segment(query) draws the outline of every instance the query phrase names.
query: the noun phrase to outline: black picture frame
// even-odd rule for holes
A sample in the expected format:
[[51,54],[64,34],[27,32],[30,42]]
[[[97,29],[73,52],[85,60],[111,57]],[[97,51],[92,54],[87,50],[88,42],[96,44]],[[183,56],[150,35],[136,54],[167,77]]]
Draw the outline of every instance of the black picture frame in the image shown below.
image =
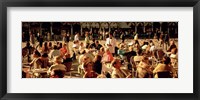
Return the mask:
[[[3,100],[36,100],[34,99],[41,100],[62,100],[66,99],[79,100],[83,99],[92,100],[96,99],[99,100],[107,99],[124,100],[130,100],[134,99],[143,100],[149,99],[148,100],[197,100],[199,99],[199,79],[200,81],[199,74],[199,56],[200,56],[198,52],[200,46],[198,46],[199,44],[198,38],[200,38],[200,35],[197,34],[200,33],[200,0],[1,0],[0,3],[0,49],[0,98]],[[193,38],[193,60],[193,68],[194,66],[193,73],[193,93],[178,93],[174,94],[170,93],[158,94],[160,93],[142,93],[144,94],[136,93],[132,94],[132,93],[125,94],[119,93],[115,94],[113,93],[105,94],[89,93],[81,94],[83,93],[74,94],[70,93],[64,94],[58,94],[54,93],[48,94],[47,93],[39,94],[38,93],[34,94],[26,93],[28,94],[16,93],[7,93],[7,38],[7,7],[193,7],[193,26],[194,24],[193,31],[194,29]]]

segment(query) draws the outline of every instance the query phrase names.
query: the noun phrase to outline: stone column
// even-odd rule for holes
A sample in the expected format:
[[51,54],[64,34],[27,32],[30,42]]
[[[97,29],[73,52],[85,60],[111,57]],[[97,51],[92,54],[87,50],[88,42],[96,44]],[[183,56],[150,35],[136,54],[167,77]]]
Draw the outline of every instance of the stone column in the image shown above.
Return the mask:
[[39,25],[40,23],[39,32],[42,36],[42,23],[40,21]]
[[137,33],[137,23],[135,23],[135,33]]
[[168,35],[169,33],[169,22],[168,24]]
[[83,34],[82,29],[82,24],[80,22],[80,34],[82,35]]
[[111,26],[110,28],[111,24],[112,23],[108,22],[109,34],[111,30]]
[[50,32],[52,36],[53,34],[53,27],[52,29],[53,23],[51,21],[50,26]]
[[89,23],[89,29],[91,33],[92,31],[92,23]]
[[145,34],[145,21],[143,24],[143,31]]
[[72,22],[70,26],[71,26],[71,36],[75,35],[73,33],[73,27]]
[[31,30],[30,23],[28,23],[29,32],[31,32]]
[[101,32],[101,23],[99,21],[99,32]]
[[162,31],[162,22],[160,22],[160,31]]

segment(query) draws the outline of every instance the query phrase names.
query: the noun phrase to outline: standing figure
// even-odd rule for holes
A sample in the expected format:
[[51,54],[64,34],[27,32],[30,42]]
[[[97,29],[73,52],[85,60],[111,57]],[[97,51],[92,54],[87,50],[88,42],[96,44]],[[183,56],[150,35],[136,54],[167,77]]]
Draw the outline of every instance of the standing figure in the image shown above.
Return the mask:
[[70,40],[70,34],[71,33],[67,32],[66,37],[66,42],[67,44]]
[[47,34],[47,41],[50,41],[51,39],[51,35],[49,31]]
[[74,37],[74,41],[79,41],[79,34],[78,31]]
[[32,45],[33,47],[35,43],[35,41],[34,34],[30,32],[30,42]]
[[110,49],[108,50],[113,54],[115,54],[115,49],[117,40],[116,42],[116,39],[111,35],[113,34],[109,34],[109,36],[106,40],[106,47]]
[[125,36],[126,36],[123,31],[120,37],[122,40],[123,42],[125,40]]
[[86,33],[85,36],[85,45],[86,47],[89,46],[90,42],[89,36],[87,31]]
[[169,42],[170,38],[168,32],[166,35],[165,33],[164,42],[166,51],[170,43]]
[[101,39],[104,40],[105,40],[106,34],[104,30],[102,33],[103,38]]
[[44,41],[43,37],[40,33],[39,36],[39,45],[41,48]]
[[159,40],[159,46],[161,47],[165,47],[163,46],[164,44],[163,38],[164,36],[163,32],[161,32]]
[[134,40],[137,41],[138,39],[138,35],[137,33],[134,37]]
[[64,44],[66,42],[66,38],[67,34],[65,32],[63,35],[63,39],[62,40]]

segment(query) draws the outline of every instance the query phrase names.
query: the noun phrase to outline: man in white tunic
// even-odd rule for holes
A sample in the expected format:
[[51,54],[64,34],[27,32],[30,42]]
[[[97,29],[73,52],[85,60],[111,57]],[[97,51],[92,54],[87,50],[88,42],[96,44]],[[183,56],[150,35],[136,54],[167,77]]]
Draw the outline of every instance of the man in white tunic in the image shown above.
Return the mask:
[[109,36],[106,40],[106,47],[110,49],[109,50],[113,55],[115,53],[116,41],[117,43],[116,39],[111,35],[113,34],[109,34]]
[[74,41],[79,41],[79,33],[75,33],[77,34],[74,36]]

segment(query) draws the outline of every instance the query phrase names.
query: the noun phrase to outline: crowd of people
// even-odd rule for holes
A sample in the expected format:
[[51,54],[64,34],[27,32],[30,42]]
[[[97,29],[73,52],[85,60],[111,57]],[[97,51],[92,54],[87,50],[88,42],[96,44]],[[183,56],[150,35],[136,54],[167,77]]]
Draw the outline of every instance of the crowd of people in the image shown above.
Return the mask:
[[[75,66],[78,70],[77,72],[81,78],[178,78],[178,48],[176,44],[174,39],[170,39],[166,34],[161,33],[160,38],[148,39],[139,39],[137,34],[133,37],[135,38],[127,40],[122,34],[120,42],[113,36],[113,33],[108,33],[105,40],[100,40],[106,43],[100,41],[94,38],[92,40],[87,32],[85,35],[85,39],[82,41],[80,41],[80,34],[77,32],[74,38],[72,47],[68,44],[72,41],[70,41],[68,33],[64,34],[62,42],[58,41],[40,41],[40,37],[38,38],[38,42],[30,40],[30,42],[26,42],[26,46],[22,49],[22,53],[23,63],[22,67],[29,66],[29,69],[25,71],[22,69],[22,77],[27,78],[25,77],[58,78],[65,78],[66,74],[67,73],[71,72],[72,65],[75,61],[79,64]],[[41,69],[43,71],[37,71]],[[26,75],[30,73],[30,76]]]

